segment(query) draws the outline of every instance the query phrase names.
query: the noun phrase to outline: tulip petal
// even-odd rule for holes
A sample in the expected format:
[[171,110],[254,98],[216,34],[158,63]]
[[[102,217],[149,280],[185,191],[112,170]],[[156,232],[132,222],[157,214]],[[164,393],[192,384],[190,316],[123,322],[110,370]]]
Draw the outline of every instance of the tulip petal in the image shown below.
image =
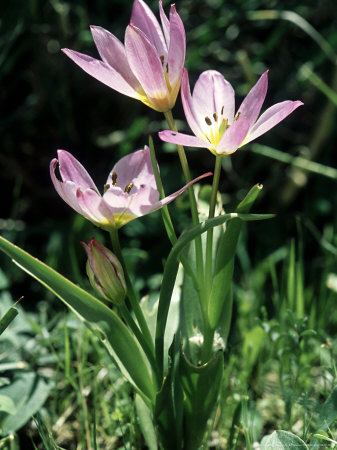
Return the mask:
[[[113,168],[108,177],[107,184],[112,185],[112,175],[113,173],[117,174],[117,185],[123,190],[132,182],[135,187],[139,188],[142,184],[156,188],[156,184],[151,162],[149,146],[145,146],[144,150],[139,150],[121,158]],[[134,192],[132,188],[130,192]]]
[[99,226],[111,224],[114,222],[113,215],[110,211],[102,206],[102,197],[95,192],[90,189],[83,190],[79,187],[76,192],[76,196],[80,207],[82,211],[81,214],[94,223]]
[[238,111],[240,114],[248,119],[252,128],[259,114],[266,95],[267,90],[268,86],[268,69],[261,76],[257,82],[252,88],[243,101]]
[[167,49],[163,34],[160,26],[158,21],[153,13],[147,4],[142,0],[135,0],[133,6],[131,17],[130,24],[136,27],[142,31],[145,35],[149,41],[156,49],[159,56],[163,55],[166,60]]
[[164,33],[165,38],[166,42],[167,48],[169,48],[170,40],[170,23],[164,11],[162,4],[162,0],[160,0],[159,3],[159,7],[161,22]]
[[209,148],[214,146],[207,140],[198,137],[189,135],[182,133],[169,130],[165,130],[158,133],[161,140],[178,145],[194,147]]
[[87,73],[95,78],[99,81],[113,89],[127,96],[139,99],[139,94],[128,83],[119,72],[109,65],[102,61],[96,59],[84,54],[68,49],[62,49],[62,51],[80,67]]
[[78,186],[84,189],[89,188],[94,190],[98,193],[98,189],[90,176],[86,170],[78,160],[72,155],[68,152],[64,150],[58,150],[58,158],[59,170],[63,181],[72,181]]
[[110,66],[121,75],[124,80],[136,91],[140,89],[141,87],[138,81],[132,72],[127,59],[124,45],[113,34],[101,27],[97,26],[91,26],[91,32],[98,51],[103,61]]
[[303,104],[301,101],[285,101],[276,104],[266,110],[261,116],[250,130],[246,140],[245,144],[255,139],[269,130],[279,123],[296,109]]
[[211,171],[196,178],[174,193],[155,203],[151,205],[141,207],[142,215],[144,215],[157,210],[171,202],[180,195],[190,186],[200,180],[208,176],[212,175]]
[[[88,218],[80,205],[78,201],[77,194],[78,186],[74,182],[70,181],[66,181],[62,182],[58,180],[55,174],[55,170],[58,164],[58,159],[52,159],[50,166],[50,173],[52,181],[56,190],[62,199],[79,214],[83,215]],[[96,192],[92,191],[96,196],[100,196]]]
[[155,48],[150,42],[141,30],[131,25],[129,25],[126,30],[125,39],[126,53],[131,69],[136,76],[149,99],[158,110],[162,111],[162,105],[167,104],[167,110],[169,109],[168,104],[168,99],[169,93],[164,75],[162,63],[158,54]]
[[250,123],[248,119],[244,117],[240,116],[225,132],[222,138],[218,144],[216,149],[216,153],[221,154],[229,154],[235,152],[240,146],[247,134],[249,129]]
[[168,56],[168,70],[169,80],[172,87],[177,89],[177,94],[180,86],[180,82],[184,65],[186,49],[186,39],[184,26],[179,15],[176,10],[175,5],[172,5],[170,12],[170,34]]
[[221,115],[224,119],[228,119],[229,125],[234,121],[235,98],[234,91],[230,83],[226,81],[222,75],[218,72],[213,70],[207,70],[200,75],[196,83],[192,94],[194,109],[198,118],[204,129],[208,126],[205,121],[206,116],[211,120],[215,120],[213,116],[216,112],[218,119]]
[[73,189],[73,193],[70,193],[69,198],[68,197],[65,193],[63,189],[63,185],[64,183],[57,178],[55,174],[56,167],[58,166],[58,160],[55,158],[51,161],[50,166],[50,175],[54,186],[57,192],[65,202],[67,202],[71,207],[74,199],[76,199],[76,192],[77,186],[73,183],[72,182]]
[[[183,72],[181,86],[181,98],[186,119],[191,129],[195,135],[201,138],[204,134],[199,122],[199,118],[196,114],[194,107],[193,100],[191,94],[187,69],[183,69]],[[204,120],[203,118],[200,119]]]

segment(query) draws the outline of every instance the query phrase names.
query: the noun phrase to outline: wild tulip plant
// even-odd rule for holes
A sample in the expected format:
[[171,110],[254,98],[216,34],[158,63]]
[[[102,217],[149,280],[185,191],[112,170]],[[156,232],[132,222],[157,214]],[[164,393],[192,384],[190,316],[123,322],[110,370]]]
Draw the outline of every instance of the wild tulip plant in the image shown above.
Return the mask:
[[[126,156],[114,165],[101,192],[78,160],[65,150],[58,150],[58,158],[51,161],[50,168],[51,179],[59,196],[79,214],[111,235],[112,250],[94,239],[82,244],[88,257],[87,273],[95,294],[84,290],[13,244],[1,237],[0,247],[16,264],[49,289],[85,322],[107,348],[112,359],[133,386],[139,422],[148,448],[196,450],[204,441],[217,401],[222,382],[227,339],[231,323],[233,299],[232,284],[235,251],[243,221],[259,220],[274,217],[267,214],[251,214],[250,210],[263,186],[255,184],[233,213],[224,213],[219,202],[218,189],[223,158],[272,128],[303,103],[299,101],[285,101],[272,106],[259,116],[267,91],[268,72],[264,72],[236,111],[233,87],[219,72],[211,70],[201,73],[191,96],[187,71],[184,67],[186,43],[184,26],[173,4],[168,19],[159,0],[161,26],[144,0],[134,0],[130,24],[126,28],[124,46],[114,35],[100,27],[90,27],[101,60],[64,48],[64,53],[86,72],[101,82],[125,95],[135,98],[165,115],[170,129],[158,133],[162,140],[176,144],[186,185],[167,197],[164,190],[151,137],[149,145]],[[158,300],[150,315],[145,301],[140,302],[139,294],[131,281],[119,242],[118,230],[129,222],[161,208],[163,222],[172,248],[166,259]],[[199,216],[198,202],[192,184],[213,174],[205,173],[192,180],[183,145],[208,148],[215,156],[215,166],[207,220]],[[186,190],[189,195],[192,223],[181,235],[177,237],[167,205]],[[180,85],[182,102],[187,121],[195,136],[178,133],[171,111],[176,101]]]

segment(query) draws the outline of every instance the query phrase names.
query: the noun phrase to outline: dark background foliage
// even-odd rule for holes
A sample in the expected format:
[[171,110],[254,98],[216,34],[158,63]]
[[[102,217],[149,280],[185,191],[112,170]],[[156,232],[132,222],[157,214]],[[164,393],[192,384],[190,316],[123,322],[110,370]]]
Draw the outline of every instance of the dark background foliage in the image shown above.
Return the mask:
[[[122,40],[131,12],[132,2],[121,0],[104,1],[17,0],[1,4],[0,62],[1,66],[0,113],[1,147],[0,158],[2,195],[1,224],[2,232],[38,257],[49,262],[74,279],[78,279],[83,272],[84,256],[78,242],[101,232],[77,216],[57,195],[50,180],[48,166],[59,147],[72,152],[88,169],[99,186],[103,185],[110,169],[121,156],[144,146],[148,133],[153,133],[162,174],[168,193],[180,186],[183,180],[176,177],[179,167],[177,157],[171,146],[161,144],[155,133],[166,126],[162,116],[139,102],[115,92],[87,75],[70,61],[59,49],[66,47],[97,56],[89,29],[90,24],[99,25],[110,30]],[[187,51],[186,66],[189,70],[192,86],[202,70],[217,69],[235,86],[238,104],[264,70],[270,68],[270,82],[265,107],[287,99],[300,99],[306,104],[281,124],[257,141],[295,156],[299,155],[330,166],[335,166],[335,108],[328,98],[303,75],[303,65],[309,63],[315,73],[329,85],[336,89],[337,70],[335,63],[299,25],[299,16],[305,19],[335,48],[337,39],[335,7],[334,1],[250,0],[178,0],[177,8],[185,24],[187,35]],[[285,243],[296,234],[295,215],[314,223],[319,232],[334,236],[336,200],[336,181],[296,170],[282,163],[251,152],[250,144],[225,160],[221,184],[226,209],[233,210],[243,193],[258,181],[265,185],[262,201],[256,206],[258,212],[274,212],[278,214],[276,220],[249,225],[247,234],[248,250],[254,262]],[[138,268],[152,273],[167,242],[160,220],[160,214],[156,213],[127,225],[122,232],[122,238]],[[188,155],[194,176],[213,169],[213,156],[206,150],[189,150]],[[257,19],[257,12],[265,9],[293,11],[298,14],[296,21]],[[313,268],[321,256],[321,250],[308,233],[307,271]],[[171,208],[178,222],[184,224],[189,220],[183,199]],[[13,290],[19,296],[28,287],[20,285],[23,275],[14,276]],[[175,115],[180,120],[179,127],[184,128],[182,108],[178,99]],[[73,267],[76,254],[80,255],[80,266],[76,272]],[[157,12],[157,1],[150,1],[150,6]],[[164,6],[168,11],[169,3],[164,1]]]

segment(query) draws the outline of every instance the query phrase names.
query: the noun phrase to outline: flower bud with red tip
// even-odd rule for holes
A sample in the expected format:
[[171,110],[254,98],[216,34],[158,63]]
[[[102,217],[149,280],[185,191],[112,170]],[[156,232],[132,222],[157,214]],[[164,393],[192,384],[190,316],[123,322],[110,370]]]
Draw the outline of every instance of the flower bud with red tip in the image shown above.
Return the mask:
[[81,242],[85,250],[88,257],[86,268],[89,280],[93,288],[97,291],[107,300],[119,306],[123,302],[126,295],[126,285],[122,266],[114,254],[93,237],[88,244]]

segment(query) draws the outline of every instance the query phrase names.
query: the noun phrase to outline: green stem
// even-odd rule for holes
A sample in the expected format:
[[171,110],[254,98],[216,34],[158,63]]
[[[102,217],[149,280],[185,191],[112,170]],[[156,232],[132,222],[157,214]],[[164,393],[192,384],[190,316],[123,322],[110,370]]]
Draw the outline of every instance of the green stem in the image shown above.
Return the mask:
[[[206,292],[210,293],[211,289],[212,282],[213,268],[213,260],[212,256],[213,252],[213,227],[207,232],[206,251],[205,281]],[[216,205],[217,195],[220,176],[222,164],[222,155],[216,155],[212,189],[209,208],[209,214],[208,218],[210,219],[214,217]]]
[[127,288],[127,295],[130,301],[131,307],[135,315],[141,331],[143,336],[153,355],[154,355],[154,346],[153,342],[147,323],[145,319],[142,311],[140,307],[138,295],[136,293],[129,277],[121,249],[117,229],[113,229],[110,234],[113,250],[115,254],[119,260],[123,268],[125,280]]
[[[204,268],[203,262],[202,241],[199,235],[195,240],[196,258],[197,274],[199,282],[198,281],[200,300],[202,309],[205,309],[205,299],[206,299],[203,280],[204,279],[203,266]],[[194,193],[193,186],[189,186],[188,191],[193,225],[199,225],[199,217],[198,213],[197,204]],[[187,183],[191,181],[191,177],[189,168],[185,152],[183,146],[177,144],[178,153],[180,160],[185,179]],[[171,111],[169,111],[164,113],[166,119],[171,130],[174,131],[178,131],[174,120]]]
[[[165,198],[165,193],[161,179],[157,163],[154,146],[153,144],[153,140],[151,136],[149,136],[149,143],[151,162],[153,171],[155,178],[156,184],[160,195],[160,199]],[[173,246],[177,240],[176,234],[174,228],[170,215],[167,205],[165,205],[161,210],[163,220],[166,231],[169,239]]]
[[209,327],[208,321],[207,319],[207,324],[204,323],[204,330],[203,337],[204,339],[201,352],[201,364],[203,364],[207,363],[210,359],[212,355],[213,344],[214,338],[214,330]]
[[[149,136],[149,143],[151,162],[156,182],[157,188],[159,192],[161,199],[165,198],[165,193],[158,167],[152,138],[153,137]],[[163,220],[164,224],[167,234],[172,246],[177,242],[177,238],[171,218],[167,205],[165,205],[161,210]],[[199,289],[198,280],[188,260],[184,255],[180,255],[180,260],[183,265],[186,272],[191,278],[194,286],[198,291]]]

